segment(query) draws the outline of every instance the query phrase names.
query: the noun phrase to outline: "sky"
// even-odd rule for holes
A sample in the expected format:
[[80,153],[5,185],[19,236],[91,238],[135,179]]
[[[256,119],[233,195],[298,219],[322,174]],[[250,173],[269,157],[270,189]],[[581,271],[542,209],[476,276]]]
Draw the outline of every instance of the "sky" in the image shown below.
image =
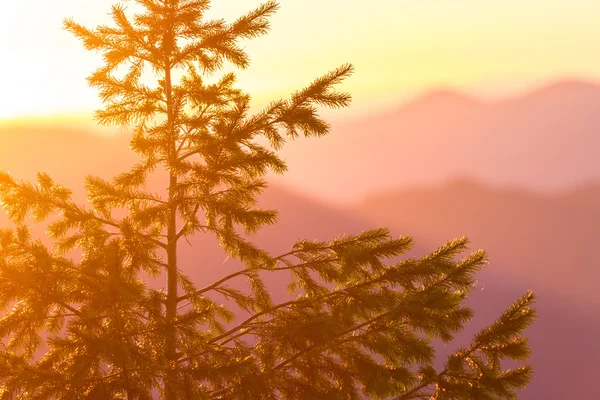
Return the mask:
[[[345,111],[357,115],[395,106],[401,101],[421,92],[441,87],[453,87],[485,96],[500,96],[519,92],[560,78],[600,79],[600,37],[597,26],[600,16],[600,2],[596,0],[451,0],[372,0],[365,2],[342,0],[280,0],[281,9],[272,19],[272,32],[268,35],[243,44],[251,56],[252,65],[239,73],[239,86],[251,93],[259,106],[305,86],[318,76],[344,63],[353,63],[357,73],[342,87],[354,96],[353,106]],[[29,0],[3,2],[0,28],[0,75],[3,79],[0,101],[0,120],[41,118],[76,117],[84,118],[101,105],[94,90],[87,87],[85,77],[101,64],[100,56],[85,50],[76,39],[62,29],[62,19],[68,16],[89,27],[108,22],[110,7],[114,0]],[[214,0],[209,15],[232,20],[260,4],[259,0]]]

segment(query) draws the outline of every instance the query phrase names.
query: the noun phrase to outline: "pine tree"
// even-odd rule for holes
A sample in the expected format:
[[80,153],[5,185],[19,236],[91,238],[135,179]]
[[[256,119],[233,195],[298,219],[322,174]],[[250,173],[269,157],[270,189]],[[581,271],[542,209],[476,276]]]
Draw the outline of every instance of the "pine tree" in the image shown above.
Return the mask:
[[[215,75],[227,67],[246,68],[250,61],[239,42],[265,34],[278,5],[271,0],[231,23],[202,19],[210,0],[135,0],[133,16],[123,5],[112,6],[113,25],[90,30],[68,19],[64,27],[82,40],[86,49],[102,52],[105,64],[89,77],[89,85],[97,89],[106,107],[96,113],[98,123],[133,128],[131,147],[139,156],[139,164],[109,181],[89,176],[85,184],[90,205],[83,207],[72,200],[71,191],[40,172],[35,185],[0,172],[0,199],[15,227],[0,231],[0,306],[4,310],[0,322],[0,399],[151,399],[155,390],[165,399],[511,399],[530,382],[532,367],[502,368],[501,360],[526,361],[530,352],[523,331],[534,320],[533,293],[524,294],[493,324],[476,335],[470,344],[449,356],[442,368],[437,368],[433,339],[449,342],[474,315],[464,303],[474,283],[474,275],[488,262],[484,251],[467,254],[467,238],[454,239],[425,257],[399,259],[414,243],[410,237],[392,238],[386,229],[376,229],[323,242],[302,239],[285,254],[274,256],[254,245],[249,238],[262,226],[277,222],[277,212],[257,207],[257,197],[267,186],[265,175],[270,171],[282,174],[287,167],[277,153],[286,140],[327,134],[329,126],[318,114],[317,107],[347,107],[351,96],[333,89],[354,71],[350,65],[341,66],[284,100],[275,101],[256,114],[250,114],[250,96],[235,88],[235,74]],[[193,267],[179,263],[177,243],[199,234],[215,236],[227,254],[240,260],[244,268],[200,289],[182,271]],[[290,301],[274,303],[262,278],[266,274],[290,274]],[[27,222],[47,221],[51,247],[31,237]],[[150,176],[165,177],[165,193],[155,193],[146,185]],[[153,290],[142,277],[166,275],[166,287]],[[245,277],[250,284],[246,293],[228,286],[235,277]],[[149,73],[157,78],[154,86],[141,78]],[[214,295],[225,296],[229,302],[220,306]]]

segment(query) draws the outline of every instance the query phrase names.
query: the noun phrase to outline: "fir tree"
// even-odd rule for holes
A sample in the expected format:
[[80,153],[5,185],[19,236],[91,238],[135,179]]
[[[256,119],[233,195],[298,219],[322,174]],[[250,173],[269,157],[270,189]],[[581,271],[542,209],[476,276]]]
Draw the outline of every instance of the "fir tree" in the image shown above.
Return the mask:
[[[285,254],[274,256],[252,244],[250,234],[277,220],[277,212],[258,208],[257,197],[266,187],[266,172],[284,173],[286,166],[277,153],[286,140],[327,134],[329,126],[318,114],[317,106],[346,107],[351,97],[333,88],[352,73],[351,65],[341,66],[284,100],[275,101],[258,114],[249,113],[250,96],[237,89],[233,72],[211,80],[225,66],[245,68],[250,62],[239,41],[265,34],[278,5],[271,0],[231,23],[202,19],[210,0],[134,0],[137,13],[130,15],[122,5],[112,6],[113,25],[90,30],[69,19],[64,24],[90,50],[102,52],[105,64],[89,77],[89,85],[97,89],[106,106],[95,115],[100,124],[134,128],[130,146],[139,156],[139,164],[109,182],[89,175],[86,185],[90,205],[85,207],[73,202],[70,191],[40,172],[36,184],[20,181],[5,173],[0,173],[0,200],[15,226],[0,232],[0,306],[4,310],[0,323],[0,399],[151,399],[155,390],[165,399],[512,399],[531,380],[531,366],[509,370],[501,366],[502,359],[525,361],[530,353],[523,331],[534,319],[531,292],[516,301],[493,325],[477,334],[469,345],[453,353],[440,369],[434,368],[435,355],[432,339],[451,340],[473,316],[465,301],[474,283],[473,275],[487,263],[483,250],[460,257],[467,251],[467,239],[454,239],[425,257],[397,259],[413,246],[410,237],[392,238],[386,229],[376,229],[323,242],[302,239]],[[177,259],[179,241],[198,234],[215,235],[224,251],[243,262],[244,268],[200,289],[182,271],[196,266],[183,266]],[[261,275],[291,274],[290,301],[274,304]],[[48,221],[51,248],[30,236],[28,221]],[[153,193],[146,185],[149,176],[166,172],[165,193]],[[159,290],[150,288],[142,276],[166,274],[166,286]],[[242,276],[250,282],[247,293],[228,286],[232,279]],[[155,86],[147,83],[141,76],[149,70],[157,79]],[[219,306],[213,296],[223,295],[231,302]],[[235,315],[231,308],[234,303],[246,314]]]

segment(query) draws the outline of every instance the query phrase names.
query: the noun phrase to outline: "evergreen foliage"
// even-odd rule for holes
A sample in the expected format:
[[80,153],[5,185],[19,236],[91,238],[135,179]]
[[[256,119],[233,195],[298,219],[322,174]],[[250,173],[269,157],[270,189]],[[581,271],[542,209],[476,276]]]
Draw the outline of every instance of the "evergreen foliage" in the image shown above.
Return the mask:
[[[351,65],[340,66],[284,100],[275,101],[256,115],[249,112],[250,96],[235,88],[235,74],[214,75],[227,66],[246,68],[250,62],[239,41],[265,34],[278,5],[271,0],[231,23],[202,19],[210,0],[135,0],[133,15],[122,5],[112,6],[113,25],[90,30],[69,19],[64,24],[89,49],[102,53],[105,64],[89,77],[89,85],[97,89],[106,106],[95,115],[100,124],[133,127],[131,147],[139,156],[139,164],[109,182],[89,175],[86,185],[90,206],[80,206],[71,199],[71,191],[40,172],[35,185],[0,172],[0,200],[15,226],[0,232],[0,307],[4,310],[0,322],[0,399],[151,399],[155,390],[165,399],[512,399],[531,380],[531,366],[509,370],[501,366],[501,360],[526,361],[530,352],[522,333],[535,317],[531,292],[516,301],[493,325],[477,334],[469,345],[451,354],[442,368],[434,368],[435,354],[432,339],[450,340],[474,314],[464,303],[474,284],[474,274],[487,264],[483,250],[463,256],[468,248],[466,238],[453,240],[423,258],[398,259],[413,246],[410,237],[392,238],[386,229],[376,229],[323,242],[301,240],[284,255],[274,256],[252,244],[250,234],[277,220],[277,212],[258,208],[257,197],[266,187],[266,172],[284,173],[286,165],[276,152],[289,139],[327,134],[329,126],[318,114],[317,107],[346,107],[351,97],[333,88],[352,73]],[[181,265],[177,258],[178,242],[197,234],[214,235],[228,255],[242,261],[244,268],[200,289],[182,271],[196,266]],[[290,274],[290,301],[274,303],[261,277],[265,274]],[[26,223],[47,221],[52,247],[32,238]],[[146,185],[149,176],[166,173],[165,193],[153,193]],[[168,283],[161,290],[152,289],[141,277],[165,275]],[[247,293],[228,286],[235,277],[245,277],[250,284]],[[158,79],[153,86],[142,77],[149,71]],[[219,305],[214,295],[224,296],[231,302]],[[235,315],[230,305],[235,304],[242,311]]]

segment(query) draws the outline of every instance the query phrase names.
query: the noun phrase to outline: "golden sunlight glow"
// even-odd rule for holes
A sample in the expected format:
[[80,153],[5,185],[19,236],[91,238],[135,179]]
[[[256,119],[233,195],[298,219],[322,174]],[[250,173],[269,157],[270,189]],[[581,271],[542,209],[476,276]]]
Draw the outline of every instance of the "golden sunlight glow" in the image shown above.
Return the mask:
[[[376,0],[355,7],[346,0],[281,0],[281,9],[273,19],[273,30],[269,35],[243,44],[249,52],[253,61],[249,69],[240,73],[240,86],[252,93],[259,104],[307,84],[316,76],[347,62],[354,63],[357,73],[343,86],[355,97],[355,106],[348,111],[355,113],[393,103],[416,92],[439,86],[456,86],[480,92],[501,92],[564,77],[596,78],[600,76],[600,55],[597,51],[596,25],[600,17],[600,2],[593,0],[532,0],[525,2],[502,2],[486,0],[427,1],[405,0]],[[94,92],[86,86],[85,78],[99,63],[98,56],[85,51],[78,41],[62,30],[62,18],[71,17],[88,26],[109,22],[108,13],[113,0],[30,0],[3,4],[3,22],[0,26],[1,75],[3,79],[0,118],[81,113],[89,113],[99,105]],[[260,4],[259,0],[214,0],[210,14],[231,20]]]

